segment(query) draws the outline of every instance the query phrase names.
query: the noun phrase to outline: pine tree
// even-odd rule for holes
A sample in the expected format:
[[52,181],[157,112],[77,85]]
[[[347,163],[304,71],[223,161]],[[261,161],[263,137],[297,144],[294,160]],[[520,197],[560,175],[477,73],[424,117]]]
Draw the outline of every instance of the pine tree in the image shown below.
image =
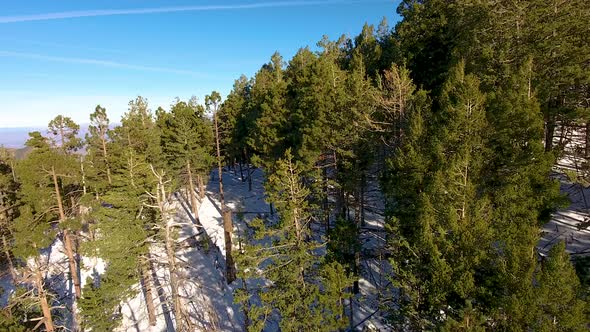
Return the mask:
[[90,186],[96,191],[96,195],[99,196],[112,184],[112,173],[111,166],[109,161],[110,157],[110,149],[109,126],[110,122],[106,112],[106,109],[98,105],[95,110],[90,116],[90,123],[86,137],[86,155],[84,159],[86,164],[88,164],[87,171],[90,174],[86,177],[89,181]]
[[278,222],[272,223],[258,219],[252,222],[255,231],[253,240],[239,257],[240,277],[246,279],[259,277],[268,281],[267,286],[254,292],[260,301],[260,305],[254,304],[246,290],[240,289],[237,299],[246,307],[251,323],[248,330],[255,331],[263,329],[269,320],[277,320],[281,329],[287,331],[316,330],[335,330],[347,326],[347,319],[343,314],[341,305],[346,297],[344,290],[352,283],[339,263],[322,264],[323,259],[314,252],[322,245],[313,239],[308,226],[313,208],[308,202],[309,190],[301,184],[300,164],[294,162],[289,149],[285,157],[277,162],[276,172],[268,176],[267,189],[269,200],[275,203],[279,217]]
[[[112,168],[112,183],[102,195],[99,204],[95,204],[89,217],[92,221],[90,233],[97,234],[94,241],[85,244],[84,250],[90,255],[102,258],[107,264],[105,274],[87,283],[83,299],[80,304],[85,326],[110,330],[120,323],[121,316],[116,315],[117,308],[122,300],[136,295],[138,290],[132,286],[142,280],[146,294],[156,296],[151,279],[151,264],[149,260],[149,244],[153,242],[155,219],[154,211],[144,205],[152,202],[148,194],[153,188],[152,182],[153,178],[146,153],[159,150],[159,131],[155,130],[155,122],[142,97],[130,102],[130,111],[123,117],[121,126],[115,128],[109,133],[110,141],[109,163]],[[151,326],[156,324],[153,298],[146,297],[146,306],[148,310]],[[156,162],[160,161],[160,156],[149,156]]]
[[179,225],[171,220],[170,210],[168,199],[170,193],[169,189],[174,187],[170,185],[172,181],[166,175],[165,170],[157,171],[150,163],[150,169],[152,173],[155,187],[150,194],[153,206],[149,204],[145,206],[155,208],[158,216],[162,239],[165,248],[168,267],[172,306],[174,311],[175,325],[176,331],[183,332],[190,331],[187,321],[189,317],[185,310],[186,305],[182,300],[180,293],[182,288],[179,268],[181,263],[177,262],[176,253],[176,243],[177,233],[176,229]]
[[249,96],[250,84],[246,76],[242,75],[239,79],[235,80],[232,90],[220,107],[218,114],[220,137],[220,143],[229,162],[236,160],[243,162],[247,162],[247,158],[244,154],[244,151],[247,147],[244,140],[247,135],[244,131],[248,129],[243,127],[244,118],[246,111],[247,104]]
[[271,61],[263,66],[255,76],[254,84],[251,89],[251,103],[250,107],[254,113],[254,126],[248,138],[248,143],[256,155],[260,158],[259,160],[269,171],[275,159],[280,157],[284,151],[284,140],[289,139],[282,132],[287,120],[286,113],[286,92],[287,84],[285,77],[283,58],[278,52],[271,57]]
[[[442,90],[440,101],[441,109],[429,118],[422,115],[419,109],[411,115],[407,140],[393,159],[390,182],[392,187],[388,189],[394,199],[392,226],[393,248],[398,252],[392,262],[396,276],[394,281],[400,288],[398,326],[410,325],[418,329],[431,329],[450,317],[454,318],[469,303],[475,302],[482,290],[478,280],[480,267],[485,261],[492,244],[490,233],[489,202],[477,191],[477,182],[481,173],[483,144],[482,136],[485,125],[484,98],[478,88],[478,81],[474,76],[465,74],[463,65],[459,65],[450,75]],[[431,136],[424,142],[425,128]],[[429,162],[421,161],[425,158],[432,158]],[[432,171],[433,177],[424,177]]]
[[14,158],[11,152],[0,146],[0,241],[0,246],[2,249],[0,254],[7,263],[10,275],[13,281],[16,282],[16,277],[15,264],[11,250],[12,236],[10,228],[13,221],[18,215],[18,209],[19,202],[17,196],[17,192],[19,184],[16,181],[14,166]]
[[[182,180],[188,194],[193,213],[198,223],[198,205],[194,185],[203,182],[201,178],[206,176],[213,161],[211,153],[213,144],[212,130],[209,122],[205,116],[203,107],[197,104],[196,97],[186,102],[177,101],[172,107],[170,113],[158,112],[158,125],[162,133],[161,138],[161,144],[168,164]],[[203,187],[198,187],[199,191],[203,191]]]
[[532,329],[540,331],[583,331],[587,330],[588,318],[588,307],[586,303],[580,299],[580,285],[575,271],[565,250],[565,243],[562,240],[552,247],[546,260],[541,266],[541,270],[537,277],[539,286],[536,290],[538,307],[537,319],[532,323]]
[[48,123],[49,142],[50,140],[52,147],[60,149],[64,153],[70,153],[77,150],[81,145],[81,140],[77,136],[80,127],[71,118],[58,115]]
[[40,250],[49,246],[55,240],[55,235],[51,228],[50,222],[46,216],[45,211],[35,211],[34,207],[27,204],[20,208],[20,214],[13,224],[14,244],[13,251],[15,256],[27,262],[23,275],[31,277],[25,277],[23,281],[27,281],[31,283],[34,291],[33,295],[36,299],[36,303],[40,307],[43,316],[41,321],[48,332],[55,331],[55,325],[53,319],[52,308],[52,302],[48,297],[48,291],[45,285],[45,281],[43,276],[48,267],[42,260],[40,256]]
[[31,138],[27,142],[27,146],[32,147],[33,151],[20,165],[19,177],[22,184],[23,201],[28,204],[38,213],[44,213],[49,217],[57,220],[61,229],[66,254],[68,258],[70,278],[75,292],[75,297],[79,298],[81,294],[80,283],[73,237],[80,226],[79,220],[72,216],[73,203],[68,209],[68,202],[63,198],[75,187],[78,180],[78,165],[74,156],[67,154],[69,147],[75,147],[77,139],[70,134],[63,136],[59,130],[58,140],[61,144],[56,148],[52,148],[48,142],[56,142],[45,138],[38,132],[33,132],[29,134]]

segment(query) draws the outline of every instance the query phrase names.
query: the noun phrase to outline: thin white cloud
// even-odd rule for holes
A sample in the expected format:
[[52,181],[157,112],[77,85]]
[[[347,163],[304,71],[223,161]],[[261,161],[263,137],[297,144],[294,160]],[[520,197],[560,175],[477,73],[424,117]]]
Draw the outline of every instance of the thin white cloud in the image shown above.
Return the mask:
[[9,57],[31,59],[37,60],[57,62],[77,64],[84,64],[123,69],[142,71],[166,73],[184,75],[189,75],[204,78],[210,78],[209,76],[203,73],[189,70],[176,69],[172,68],[155,66],[148,66],[131,64],[105,60],[82,58],[65,57],[53,56],[38,54],[7,51],[0,50],[0,57]]
[[0,16],[0,24],[37,21],[56,20],[76,18],[123,15],[136,15],[162,13],[182,12],[240,10],[251,9],[309,6],[350,3],[358,3],[358,0],[325,0],[321,1],[293,1],[271,2],[264,2],[244,4],[212,5],[190,6],[180,6],[151,8],[117,9],[89,10],[60,12],[24,15]]
[[95,47],[81,46],[77,44],[75,45],[71,45],[62,43],[43,41],[32,40],[24,39],[20,39],[0,37],[0,41],[16,43],[21,44],[25,44],[37,46],[57,48],[62,49],[69,49],[89,51],[93,52],[112,53],[124,54],[129,52],[107,48]]

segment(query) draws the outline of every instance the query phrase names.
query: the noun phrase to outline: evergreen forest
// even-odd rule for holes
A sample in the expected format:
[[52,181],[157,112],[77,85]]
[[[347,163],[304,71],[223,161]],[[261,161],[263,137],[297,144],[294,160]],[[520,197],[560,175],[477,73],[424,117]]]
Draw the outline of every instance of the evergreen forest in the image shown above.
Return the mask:
[[[302,48],[289,60],[276,53],[251,77],[239,76],[227,97],[213,91],[203,99],[175,100],[169,108],[152,109],[144,97],[132,99],[122,119],[112,119],[100,104],[89,114],[87,134],[68,115],[56,115],[44,130],[30,132],[25,156],[3,147],[0,152],[0,259],[1,331],[479,331],[587,331],[590,325],[590,211],[586,197],[590,183],[590,3],[586,0],[402,0],[396,10],[401,20],[390,26],[385,18],[378,26],[365,25],[357,36],[325,37],[314,46]],[[559,218],[574,210],[581,219],[567,226]],[[559,236],[568,227],[572,235]]]

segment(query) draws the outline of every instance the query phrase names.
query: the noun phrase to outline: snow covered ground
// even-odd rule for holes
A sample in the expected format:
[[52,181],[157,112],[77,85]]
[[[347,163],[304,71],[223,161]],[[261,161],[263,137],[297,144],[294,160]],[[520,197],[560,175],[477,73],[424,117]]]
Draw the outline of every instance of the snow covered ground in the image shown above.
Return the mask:
[[[173,217],[171,221],[183,224],[178,235],[176,256],[180,265],[181,287],[180,294],[194,331],[242,331],[244,318],[239,307],[233,303],[234,284],[227,286],[225,278],[225,252],[217,172],[212,172],[206,191],[206,197],[199,203],[199,220],[214,245],[207,248],[202,241],[201,231],[194,221],[188,201],[182,193],[174,195],[170,207]],[[389,274],[389,266],[384,257],[379,257],[384,248],[383,218],[380,214],[367,210],[367,224],[362,231],[363,252],[362,267],[362,277],[359,282],[360,291],[352,302],[354,330],[360,330],[364,327],[375,326],[384,329],[383,318],[379,311],[380,304],[391,287],[385,275]],[[154,299],[157,322],[150,327],[143,288],[139,282],[132,287],[136,290],[134,297],[123,300],[121,304],[122,323],[115,331],[146,331],[153,332],[174,331],[174,316],[172,312],[170,285],[165,250],[161,244],[151,246],[150,254],[152,261],[152,275],[158,292]],[[254,217],[269,217],[271,207],[264,201],[263,174],[259,168],[252,171],[252,191],[248,190],[248,181],[243,181],[239,173],[228,170],[223,173],[224,190],[226,203],[233,213],[235,250],[240,246],[240,235]],[[58,309],[61,320],[57,320],[58,324],[71,325],[72,315],[67,309],[72,304],[73,285],[66,279],[68,266],[62,242],[59,238],[43,252],[40,259],[47,271],[48,289],[57,294],[59,303],[66,304],[66,308]],[[81,257],[81,283],[85,283],[87,278],[104,272],[105,264],[100,258]],[[0,285],[7,291],[0,297],[0,301],[6,301],[11,289],[10,276],[0,277]],[[236,217],[239,212],[243,218]]]
[[[182,193],[175,195],[170,205],[174,222],[181,223],[177,244],[177,258],[180,266],[181,286],[180,294],[194,331],[242,331],[244,319],[239,307],[233,303],[233,290],[235,285],[227,285],[224,275],[225,254],[222,219],[218,188],[217,172],[213,172],[207,186],[206,197],[199,203],[199,219],[206,233],[214,245],[207,248],[202,241],[203,237],[190,212],[190,204]],[[392,273],[387,257],[382,198],[374,184],[367,189],[366,223],[361,230],[362,253],[361,258],[361,277],[359,281],[360,294],[355,295],[352,305],[352,331],[367,329],[390,330],[385,321],[384,313],[380,310],[395,291],[388,277]],[[166,264],[167,259],[163,245],[153,245],[150,253],[153,263],[152,273],[158,293],[154,298],[157,320],[155,326],[150,326],[145,305],[145,296],[142,286],[139,282],[134,286],[137,291],[135,297],[124,300],[121,304],[122,323],[116,331],[174,331],[174,318],[170,299],[169,276]],[[568,251],[574,254],[587,254],[590,247],[590,231],[577,229],[578,224],[588,217],[587,206],[590,202],[590,190],[567,182],[564,176],[560,176],[562,192],[567,193],[572,201],[570,206],[555,213],[553,218],[543,229],[543,237],[539,244],[540,252],[546,252],[557,239],[566,239]],[[252,219],[258,216],[268,217],[271,207],[264,201],[263,172],[257,168],[252,174],[252,191],[248,191],[248,182],[241,179],[240,173],[227,170],[223,173],[225,199],[234,216],[234,245],[236,250],[240,245],[240,236]],[[57,239],[50,247],[42,252],[42,262],[48,266],[48,287],[58,295],[63,303],[71,303],[73,288],[65,278],[68,265],[61,240]],[[104,262],[97,258],[81,257],[81,282],[86,282],[87,277],[104,271]],[[0,286],[6,290],[0,297],[0,305],[4,304],[11,291],[9,276],[5,274],[0,279]],[[61,308],[63,319],[60,323],[69,323],[72,314]],[[239,211],[243,218],[236,217]],[[350,305],[346,313],[350,315]]]
[[566,207],[555,212],[551,220],[542,227],[541,239],[538,245],[539,252],[545,256],[551,247],[560,240],[565,241],[567,251],[574,257],[590,254],[590,229],[582,224],[590,220],[590,188],[585,188],[579,184],[572,183],[564,173],[568,171],[578,172],[583,162],[578,154],[585,150],[586,138],[585,127],[573,127],[565,129],[563,136],[561,128],[557,130],[554,144],[564,144],[564,153],[555,164],[553,177],[560,182],[560,192],[569,199],[570,204]]

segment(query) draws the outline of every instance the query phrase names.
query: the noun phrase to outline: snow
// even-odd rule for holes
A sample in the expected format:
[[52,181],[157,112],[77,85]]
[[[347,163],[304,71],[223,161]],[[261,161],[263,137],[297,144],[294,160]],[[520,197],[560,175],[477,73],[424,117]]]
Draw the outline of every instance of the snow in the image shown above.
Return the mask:
[[[199,233],[187,204],[182,195],[176,195],[170,207],[174,212],[171,222],[181,224],[177,244],[179,248],[176,253],[177,261],[180,266],[179,274],[181,281],[179,293],[184,305],[184,309],[190,318],[192,328],[198,331],[241,331],[243,319],[238,306],[233,303],[233,288],[227,285],[224,274],[225,251],[223,233],[223,226],[218,201],[209,197],[215,193],[208,192],[207,196],[199,206],[199,219],[215,246],[206,251],[194,241],[188,241]],[[122,307],[123,321],[117,331],[173,331],[174,317],[172,312],[170,284],[165,251],[161,245],[154,245],[150,251],[151,257],[154,262],[154,283],[160,291],[158,296],[153,300],[157,310],[157,322],[155,326],[150,326],[143,292],[139,292],[135,297],[124,302]],[[140,283],[135,286],[140,289]]]
[[[205,199],[199,205],[199,220],[214,245],[207,250],[201,245],[201,229],[195,224],[189,205],[182,192],[174,195],[169,207],[172,213],[170,221],[179,225],[176,254],[181,282],[179,293],[184,304],[184,309],[190,318],[193,331],[242,331],[244,318],[239,306],[233,303],[233,290],[239,283],[227,284],[224,276],[225,266],[225,245],[218,186],[217,172],[213,172],[207,187]],[[379,206],[379,193],[372,189],[372,195],[367,195],[367,203],[366,224],[361,233],[363,247],[360,292],[352,302],[354,331],[373,326],[382,330],[387,330],[380,308],[383,299],[387,298],[393,289],[386,276],[390,274],[390,266],[382,254],[385,246],[382,206]],[[139,281],[134,285],[135,295],[122,301],[120,311],[123,319],[116,331],[142,331],[155,332],[174,331],[174,323],[166,253],[162,244],[153,244],[150,250],[153,268],[152,274],[158,293],[153,296],[156,318],[155,327],[149,324],[143,288]],[[234,251],[240,247],[240,236],[255,217],[269,218],[270,208],[266,202],[263,185],[264,175],[260,168],[252,171],[252,191],[248,190],[248,181],[242,181],[239,172],[223,171],[223,181],[226,204],[233,211],[234,231]],[[67,307],[71,307],[73,287],[66,279],[68,267],[62,241],[58,239],[42,253],[42,260],[48,268],[48,287],[55,292]],[[81,282],[85,283],[88,277],[93,277],[104,272],[106,265],[102,259],[82,256],[80,270]],[[70,325],[72,317],[66,309],[62,309],[65,320],[59,323]],[[270,322],[270,331],[278,328],[275,323]],[[3,278],[0,285],[10,283]],[[313,225],[314,229],[321,229],[321,225]],[[247,282],[264,282],[259,279]],[[239,211],[243,218],[237,217]]]
[[585,256],[590,254],[590,230],[586,227],[580,227],[590,219],[590,188],[585,188],[579,184],[572,183],[566,175],[566,171],[578,173],[583,160],[576,156],[576,152],[585,150],[585,127],[568,127],[562,138],[560,127],[556,132],[553,144],[559,144],[561,139],[565,145],[564,152],[555,165],[552,177],[560,182],[560,192],[568,198],[570,202],[568,206],[555,212],[549,222],[542,227],[540,240],[537,247],[541,255],[547,255],[551,247],[560,240],[565,241],[566,251],[573,256]]

